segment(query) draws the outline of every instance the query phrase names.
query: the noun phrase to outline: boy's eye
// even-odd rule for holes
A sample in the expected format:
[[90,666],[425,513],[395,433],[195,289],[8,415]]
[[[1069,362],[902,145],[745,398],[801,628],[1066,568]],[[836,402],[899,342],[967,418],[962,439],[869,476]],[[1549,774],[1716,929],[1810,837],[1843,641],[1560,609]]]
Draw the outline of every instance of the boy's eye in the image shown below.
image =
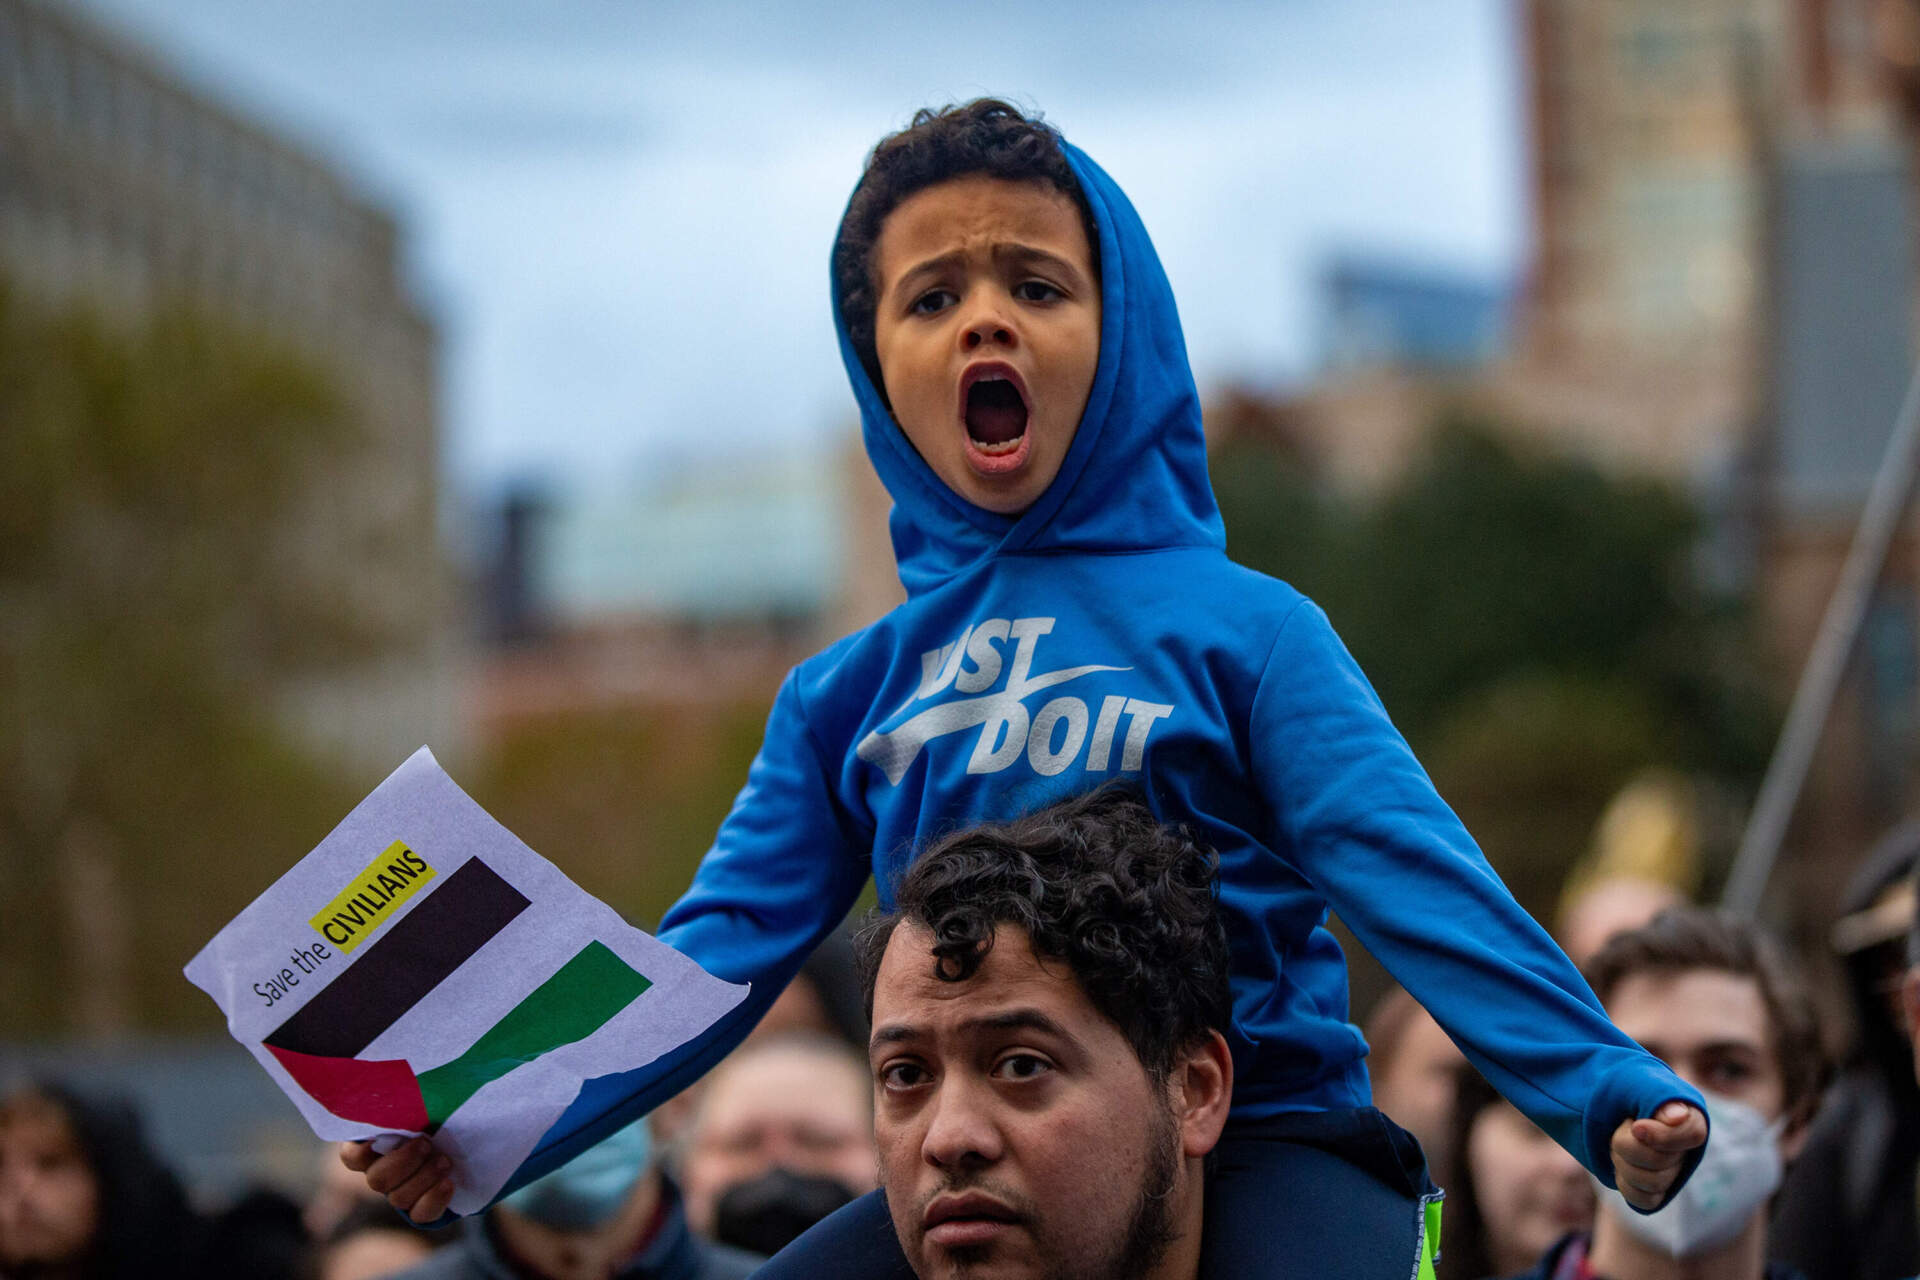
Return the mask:
[[1021,1081],[1031,1080],[1052,1071],[1052,1064],[1040,1056],[1029,1053],[1013,1053],[995,1063],[993,1074],[1002,1079]]
[[1047,302],[1064,296],[1062,291],[1045,281],[1036,279],[1021,282],[1014,287],[1013,294],[1019,300],[1029,302]]
[[933,314],[945,309],[956,301],[955,295],[949,290],[935,289],[916,297],[910,305],[910,311],[914,314],[924,315]]

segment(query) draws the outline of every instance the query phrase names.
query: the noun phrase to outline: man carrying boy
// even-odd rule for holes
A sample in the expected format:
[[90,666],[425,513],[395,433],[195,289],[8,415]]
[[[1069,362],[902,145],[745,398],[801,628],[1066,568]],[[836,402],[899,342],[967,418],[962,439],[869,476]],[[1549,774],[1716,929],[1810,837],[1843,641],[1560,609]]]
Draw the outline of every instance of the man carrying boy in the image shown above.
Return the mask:
[[[870,457],[895,501],[890,528],[907,603],[798,667],[780,691],[750,777],[686,897],[664,918],[660,938],[753,993],[714,1035],[657,1063],[590,1083],[550,1136],[543,1165],[678,1091],[738,1039],[873,876],[885,905],[912,855],[942,833],[1021,815],[1120,777],[1133,783],[1160,820],[1181,824],[1220,855],[1219,905],[1231,945],[1237,1092],[1210,1199],[1241,1232],[1210,1232],[1207,1275],[1275,1275],[1273,1240],[1313,1227],[1289,1193],[1324,1162],[1375,1169],[1397,1206],[1366,1238],[1416,1240],[1432,1192],[1415,1146],[1371,1107],[1363,1037],[1348,1021],[1345,961],[1325,922],[1331,905],[1509,1098],[1609,1184],[1651,1209],[1685,1177],[1707,1135],[1697,1093],[1612,1027],[1564,955],[1515,903],[1431,785],[1321,612],[1289,587],[1230,563],[1208,478],[1200,412],[1170,287],[1139,217],[1111,178],[1051,129],[997,101],[922,114],[877,148],[845,214],[833,257],[837,322]],[[434,1216],[450,1194],[414,1146],[380,1166],[380,1181],[420,1219]],[[1361,1246],[1316,1260],[1317,1276],[1369,1275]]]
[[1219,1138],[1232,1093],[1232,1062],[1223,1035],[1230,1018],[1226,942],[1212,896],[1212,856],[1122,792],[1107,789],[1003,826],[973,829],[945,839],[915,862],[898,889],[896,910],[862,932],[858,953],[874,1027],[870,1048],[882,1181],[900,1245],[920,1280],[953,1275],[1103,1280],[1193,1280],[1200,1256],[1206,1157]]

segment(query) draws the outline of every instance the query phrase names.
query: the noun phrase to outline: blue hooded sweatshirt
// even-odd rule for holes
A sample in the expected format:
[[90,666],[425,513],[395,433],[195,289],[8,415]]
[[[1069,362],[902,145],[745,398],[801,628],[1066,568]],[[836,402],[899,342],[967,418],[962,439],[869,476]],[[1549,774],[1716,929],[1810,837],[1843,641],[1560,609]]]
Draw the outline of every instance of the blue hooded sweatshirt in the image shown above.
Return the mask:
[[971,505],[941,483],[894,422],[841,325],[841,353],[862,414],[866,450],[892,496],[891,535],[908,600],[882,619],[799,665],[783,683],[747,781],[685,897],[664,917],[659,936],[723,979],[753,984],[751,997],[709,1038],[639,1070],[592,1083],[553,1134],[564,1156],[609,1122],[655,1106],[737,1043],[873,876],[882,902],[923,839],[980,821],[1005,820],[1117,778],[1136,784],[1161,819],[1182,823],[1220,854],[1219,900],[1231,946],[1236,1117],[1369,1104],[1363,1036],[1349,1021],[1345,960],[1326,924],[1330,906],[1448,1031],[1502,1093],[1610,1186],[1613,1129],[1676,1098],[1701,1106],[1697,1093],[1613,1026],[1565,955],[1516,903],[1428,780],[1319,608],[1285,584],[1229,562],[1206,467],[1200,410],[1170,287],[1135,209],[1101,168],[1067,146],[1097,227],[1103,304],[1098,367],[1078,431],[1053,483],[1025,513],[1007,517]]

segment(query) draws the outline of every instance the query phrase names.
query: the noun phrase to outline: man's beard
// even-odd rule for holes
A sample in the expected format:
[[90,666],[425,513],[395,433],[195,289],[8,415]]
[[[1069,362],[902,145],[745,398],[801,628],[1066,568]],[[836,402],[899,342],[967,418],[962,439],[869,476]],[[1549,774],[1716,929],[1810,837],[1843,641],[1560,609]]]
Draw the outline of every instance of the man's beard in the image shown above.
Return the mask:
[[[1177,1236],[1173,1222],[1174,1192],[1179,1165],[1178,1131],[1170,1105],[1154,1107],[1154,1119],[1139,1190],[1126,1226],[1112,1253],[1100,1260],[1048,1258],[1044,1280],[1142,1280],[1163,1258]],[[965,1280],[991,1259],[993,1245],[955,1247],[949,1250],[951,1265],[946,1280]],[[1039,1221],[1031,1201],[1008,1199],[1030,1223]]]
[[[1179,1159],[1178,1136],[1171,1108],[1156,1108],[1157,1117],[1152,1134],[1141,1186],[1120,1250],[1105,1268],[1077,1273],[1086,1277],[1111,1276],[1118,1280],[1139,1280],[1161,1261],[1177,1235],[1172,1221],[1175,1184]],[[1063,1274],[1058,1280],[1074,1280]]]

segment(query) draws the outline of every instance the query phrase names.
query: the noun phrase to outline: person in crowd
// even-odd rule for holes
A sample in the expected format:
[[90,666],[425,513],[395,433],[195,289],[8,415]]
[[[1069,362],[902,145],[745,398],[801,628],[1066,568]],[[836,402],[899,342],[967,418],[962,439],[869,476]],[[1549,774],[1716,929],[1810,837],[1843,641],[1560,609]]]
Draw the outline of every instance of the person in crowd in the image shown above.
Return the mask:
[[[742,1045],[803,1032],[839,1041],[861,1062],[863,1073],[867,1028],[848,930],[839,927],[817,946]],[[685,1131],[698,1109],[707,1078],[702,1078],[649,1114],[654,1139],[667,1149],[678,1150],[685,1145]],[[358,1181],[358,1175],[342,1167],[342,1172]],[[696,1230],[707,1230],[696,1214]]]
[[5,1091],[0,1100],[0,1277],[39,1280],[116,1280],[120,1277],[194,1277],[207,1274],[207,1225],[192,1212],[180,1181],[148,1144],[135,1109],[123,1100],[87,1096],[54,1081],[26,1081]]
[[741,1280],[760,1264],[759,1256],[700,1239],[689,1228],[678,1188],[655,1164],[649,1126],[643,1121],[627,1126],[563,1166],[505,1196],[480,1216],[464,1221],[452,1244],[403,1274],[410,1280],[655,1280]]
[[1458,1154],[1454,1177],[1446,1183],[1446,1222],[1436,1274],[1439,1280],[1475,1280],[1524,1270],[1564,1236],[1591,1228],[1596,1204],[1592,1181],[1581,1165],[1496,1093],[1481,1074],[1463,1061],[1457,1063],[1450,1082],[1454,1095],[1448,1120],[1450,1144]]
[[332,1220],[325,1233],[311,1249],[309,1259],[302,1272],[302,1280],[382,1280],[399,1274],[419,1263],[449,1240],[447,1233],[421,1232],[399,1217],[383,1199],[359,1200],[349,1204],[344,1212]]
[[1561,908],[1556,933],[1568,957],[1583,967],[1613,935],[1644,925],[1664,909],[1687,904],[1684,894],[1669,884],[1640,876],[1618,875],[1594,880],[1569,895]]
[[1827,1065],[1816,1012],[1801,975],[1784,952],[1758,925],[1722,912],[1673,907],[1640,929],[1615,935],[1590,962],[1589,979],[1616,1024],[1702,1090],[1714,1134],[1695,1176],[1672,1202],[1653,1215],[1635,1211],[1616,1191],[1603,1190],[1592,1233],[1571,1235],[1551,1248],[1524,1280],[1795,1280],[1799,1273],[1786,1264],[1768,1261],[1768,1210],[1784,1169],[1802,1148],[1825,1081]]
[[1456,1070],[1465,1061],[1449,1036],[1404,988],[1394,987],[1378,1003],[1364,1026],[1375,1107],[1417,1137],[1435,1183],[1449,1186],[1454,1159],[1449,1128],[1454,1103]]
[[1699,884],[1701,855],[1699,800],[1693,785],[1678,773],[1657,768],[1640,771],[1612,796],[1596,822],[1590,846],[1567,872],[1555,917],[1554,934],[1574,964],[1583,967],[1613,934],[1643,925],[1665,908],[1687,904],[1690,888]]
[[[1108,790],[1007,825],[967,830],[938,843],[915,863],[898,888],[895,910],[871,924],[857,940],[874,1023],[869,1050],[881,1175],[895,1234],[917,1277],[1192,1280],[1198,1273],[1206,1191],[1205,1162],[1220,1140],[1233,1093],[1227,946],[1213,897],[1214,857],[1124,793]],[[790,1253],[771,1263],[766,1274],[844,1274]],[[1312,1244],[1285,1217],[1268,1224],[1276,1238],[1312,1257]],[[1318,1189],[1289,1180],[1285,1198],[1304,1216]]]
[[859,1055],[864,1055],[868,1031],[850,933],[846,928],[835,928],[811,951],[792,982],[782,991],[743,1043],[802,1031],[839,1039]]
[[[659,938],[752,993],[706,1037],[654,1064],[590,1082],[575,1104],[573,1136],[538,1155],[534,1171],[676,1094],[730,1051],[872,878],[887,903],[903,863],[928,841],[978,821],[1005,821],[1121,777],[1221,854],[1221,914],[1233,939],[1237,1133],[1254,1139],[1212,1188],[1225,1211],[1210,1243],[1209,1274],[1247,1277],[1276,1266],[1270,1213],[1285,1211],[1294,1189],[1273,1175],[1301,1150],[1352,1150],[1359,1169],[1384,1120],[1371,1104],[1363,1036],[1348,1020],[1347,965],[1325,922],[1333,909],[1503,1090],[1608,1184],[1632,1167],[1630,1195],[1651,1208],[1674,1192],[1698,1160],[1708,1129],[1695,1092],[1610,1025],[1566,956],[1512,898],[1420,766],[1322,611],[1289,586],[1231,563],[1206,467],[1204,430],[1172,290],[1143,223],[1117,183],[1054,129],[997,99],[926,111],[876,147],[847,207],[832,256],[839,343],[872,461],[894,500],[891,527],[906,603],[797,667],[777,695],[759,756],[686,895],[663,917]],[[434,1220],[452,1200],[451,1177],[414,1181],[435,1153],[411,1144],[377,1160],[416,1220]],[[1400,1217],[1424,1218],[1425,1173],[1363,1238],[1399,1234]],[[870,1195],[834,1216],[862,1240],[886,1210]],[[1364,1275],[1333,1243],[1320,1261],[1323,1276]],[[344,1157],[370,1172],[377,1158],[363,1145]]]
[[244,1280],[292,1280],[308,1245],[296,1201],[268,1187],[253,1187],[219,1212],[202,1214],[192,1208],[181,1180],[149,1143],[136,1106],[125,1098],[94,1093],[51,1079],[26,1079],[0,1090],[0,1280],[103,1280],[125,1276],[155,1277],[219,1275]]
[[1816,1117],[1804,1149],[1785,1179],[1773,1224],[1773,1256],[1798,1266],[1810,1280],[1900,1280],[1920,1266],[1920,1225],[1916,1216],[1916,1166],[1920,1164],[1920,1085],[1916,1085],[1908,1025],[1899,994],[1909,967],[1907,940],[1915,921],[1913,872],[1920,859],[1920,820],[1908,821],[1887,834],[1869,851],[1843,893],[1832,943],[1843,965],[1856,1031],[1851,1051]]
[[702,1234],[756,1253],[772,1254],[824,1216],[877,1186],[871,1089],[865,1056],[838,1039],[814,1033],[790,1032],[776,1037],[751,1039],[718,1067],[704,1085],[684,1140],[677,1168],[690,1224]]

